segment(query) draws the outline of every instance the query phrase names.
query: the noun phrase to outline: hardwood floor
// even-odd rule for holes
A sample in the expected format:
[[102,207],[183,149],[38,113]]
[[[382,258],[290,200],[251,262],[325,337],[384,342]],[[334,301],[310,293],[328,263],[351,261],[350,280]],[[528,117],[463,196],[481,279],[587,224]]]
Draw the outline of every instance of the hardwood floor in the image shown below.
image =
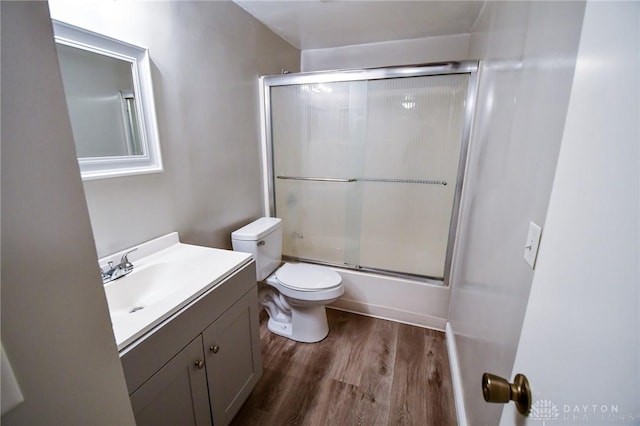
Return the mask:
[[455,425],[456,421],[449,365],[444,333],[384,320],[328,309],[329,336],[321,342],[313,344],[298,343],[268,332],[266,314],[262,312],[260,328],[264,369],[264,373],[253,392],[232,422],[235,426],[256,425],[368,425],[429,425],[440,426]]

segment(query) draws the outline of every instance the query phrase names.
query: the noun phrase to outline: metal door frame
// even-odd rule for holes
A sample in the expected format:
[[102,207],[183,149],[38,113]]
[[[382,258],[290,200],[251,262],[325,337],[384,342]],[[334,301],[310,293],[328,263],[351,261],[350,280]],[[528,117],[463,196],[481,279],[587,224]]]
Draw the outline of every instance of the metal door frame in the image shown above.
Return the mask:
[[356,265],[338,264],[310,259],[286,257],[291,259],[330,266],[405,278],[440,285],[448,286],[451,273],[451,267],[458,225],[459,213],[472,125],[477,93],[479,61],[460,61],[417,65],[379,68],[326,71],[302,73],[288,73],[279,75],[259,77],[260,87],[262,137],[262,153],[264,184],[265,212],[270,216],[275,216],[275,177],[273,167],[273,149],[271,119],[271,88],[279,86],[372,80],[413,77],[459,74],[469,74],[469,81],[465,104],[464,123],[458,166],[458,171],[446,252],[443,279],[406,273],[363,267]]

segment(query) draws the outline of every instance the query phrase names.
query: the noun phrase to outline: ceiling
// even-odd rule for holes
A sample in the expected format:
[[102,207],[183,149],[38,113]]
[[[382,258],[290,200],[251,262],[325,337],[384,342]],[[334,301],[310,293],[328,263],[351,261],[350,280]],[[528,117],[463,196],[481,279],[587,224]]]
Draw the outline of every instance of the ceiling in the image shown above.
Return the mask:
[[469,33],[485,1],[459,1],[455,0],[435,1],[416,1],[396,0],[392,1],[326,0],[308,0],[292,1],[260,0],[256,1],[234,0],[237,4],[291,44],[301,50],[334,47],[377,42]]

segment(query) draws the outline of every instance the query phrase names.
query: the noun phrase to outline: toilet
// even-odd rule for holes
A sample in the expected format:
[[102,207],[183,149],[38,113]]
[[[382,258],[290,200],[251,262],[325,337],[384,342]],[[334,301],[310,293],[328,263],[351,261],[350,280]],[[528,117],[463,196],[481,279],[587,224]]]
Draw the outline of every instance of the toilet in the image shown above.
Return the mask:
[[299,342],[311,343],[323,340],[329,332],[325,307],[343,295],[344,289],[341,276],[336,272],[326,267],[301,263],[285,263],[281,265],[282,245],[281,218],[263,217],[233,232],[232,237],[233,250],[245,252],[253,254],[256,265],[256,273],[259,284],[258,296],[260,304],[269,315],[268,328],[271,332]]

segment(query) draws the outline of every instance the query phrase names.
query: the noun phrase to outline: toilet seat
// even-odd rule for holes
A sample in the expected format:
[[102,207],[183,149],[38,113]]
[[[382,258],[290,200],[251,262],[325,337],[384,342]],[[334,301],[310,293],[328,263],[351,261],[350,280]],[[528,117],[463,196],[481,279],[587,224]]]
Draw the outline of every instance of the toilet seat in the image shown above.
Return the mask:
[[275,272],[275,276],[282,286],[295,290],[305,292],[314,292],[333,289],[341,285],[342,281],[341,276],[336,272],[325,267],[299,263],[294,264],[286,263]]

